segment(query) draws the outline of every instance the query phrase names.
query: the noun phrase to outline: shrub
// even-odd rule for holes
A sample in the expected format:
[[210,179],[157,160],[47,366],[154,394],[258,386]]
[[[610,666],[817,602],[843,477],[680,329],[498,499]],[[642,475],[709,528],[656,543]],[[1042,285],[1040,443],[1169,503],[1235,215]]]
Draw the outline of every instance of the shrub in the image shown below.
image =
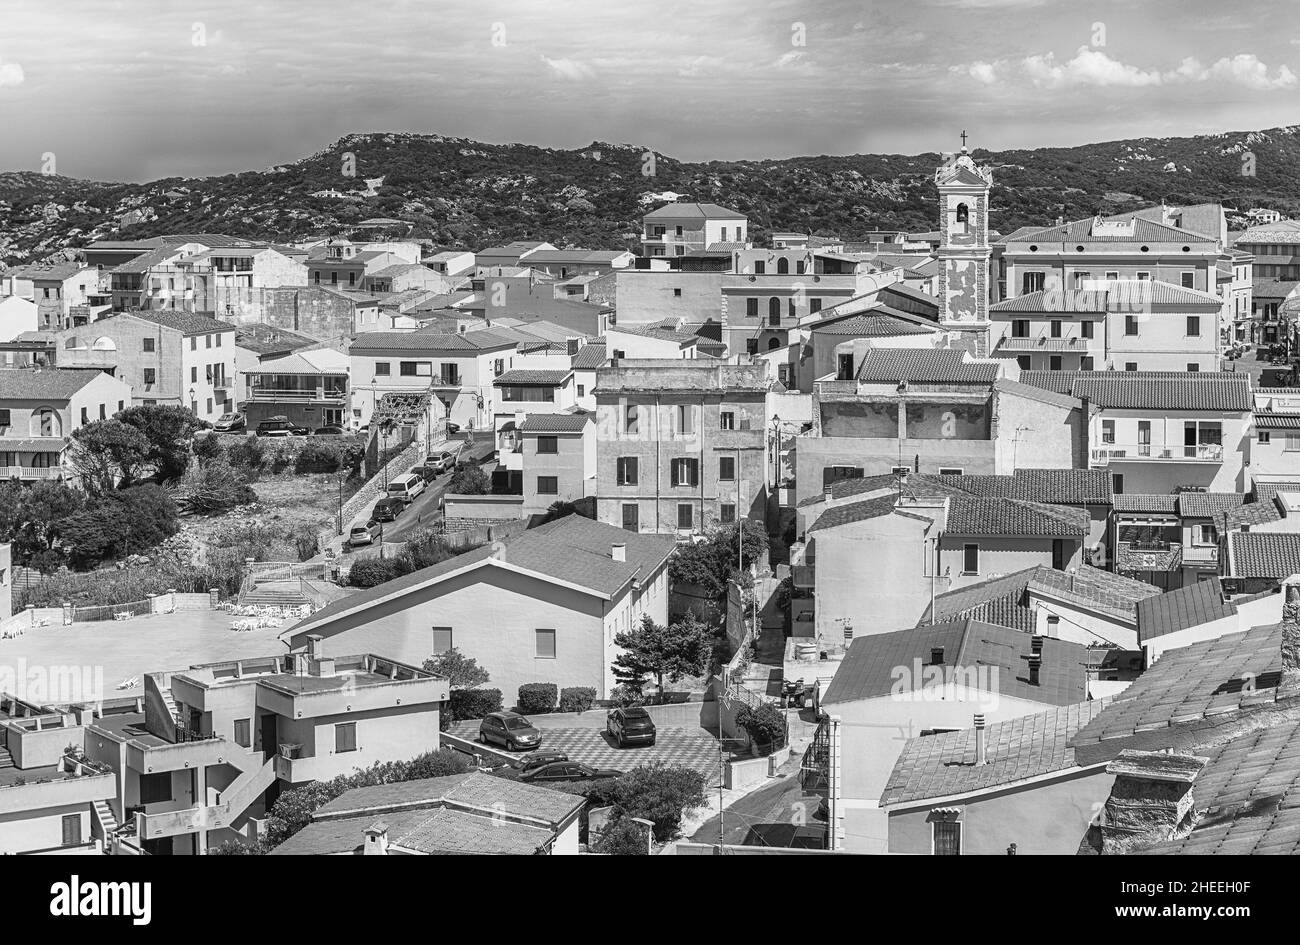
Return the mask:
[[479,666],[474,658],[464,656],[455,646],[448,650],[426,660],[422,667],[424,671],[446,678],[453,689],[472,688],[485,684],[490,681],[490,675],[487,670]]
[[448,705],[448,709],[453,721],[480,719],[488,714],[502,710],[502,692],[498,689],[464,689],[451,691]]
[[195,459],[201,463],[205,463],[218,458],[224,458],[225,450],[220,441],[219,435],[208,434],[203,436],[198,436],[194,438],[192,449]]
[[265,462],[266,450],[262,442],[254,435],[250,434],[227,449],[227,456],[231,465],[246,468],[253,471],[261,470]]
[[644,702],[644,697],[639,688],[627,685],[617,685],[611,690],[609,701],[617,707],[641,706]]
[[621,816],[642,818],[654,822],[654,838],[661,843],[669,840],[679,831],[682,817],[686,810],[701,807],[705,802],[703,773],[691,768],[654,762],[634,769],[613,782],[613,800]]
[[[197,514],[212,514],[255,502],[257,498],[241,473],[236,471],[224,458],[213,458],[192,466],[175,486],[176,501],[184,510]],[[212,435],[200,438],[199,443],[216,440]]]
[[299,562],[306,562],[319,552],[319,534],[315,526],[308,525],[302,525],[294,532],[293,539]]
[[479,466],[463,465],[457,467],[446,488],[446,493],[452,495],[487,495],[492,493],[491,478]]
[[525,714],[548,713],[554,711],[557,702],[558,688],[555,683],[526,683],[518,688],[518,710]]
[[582,712],[591,708],[594,704],[596,696],[596,690],[591,687],[567,687],[561,690],[559,702],[559,712]]
[[593,852],[608,855],[648,855],[647,830],[645,825],[627,816],[617,816],[609,822],[591,846]]
[[[363,457],[364,450],[360,443],[350,438],[333,438],[329,439],[311,438],[300,447],[294,460],[294,468],[296,473],[322,473],[335,472],[341,469],[354,469],[359,466]],[[287,456],[281,459],[277,456],[277,463],[283,462],[287,465]]]
[[784,746],[786,731],[786,722],[784,714],[772,703],[764,703],[756,710],[747,705],[742,705],[737,712],[737,724],[743,727],[758,748],[766,753]]
[[396,559],[367,558],[354,562],[348,572],[347,581],[350,586],[361,588],[371,588],[384,583],[405,572],[401,570],[401,563]]

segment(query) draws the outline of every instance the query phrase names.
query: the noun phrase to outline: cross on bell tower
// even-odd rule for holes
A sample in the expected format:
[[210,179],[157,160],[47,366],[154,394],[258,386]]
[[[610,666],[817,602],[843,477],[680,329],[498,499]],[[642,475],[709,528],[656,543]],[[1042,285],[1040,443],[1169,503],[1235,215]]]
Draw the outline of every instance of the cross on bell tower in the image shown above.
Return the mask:
[[962,142],[962,150],[965,151],[966,149],[967,134],[964,129],[963,129],[960,135]]

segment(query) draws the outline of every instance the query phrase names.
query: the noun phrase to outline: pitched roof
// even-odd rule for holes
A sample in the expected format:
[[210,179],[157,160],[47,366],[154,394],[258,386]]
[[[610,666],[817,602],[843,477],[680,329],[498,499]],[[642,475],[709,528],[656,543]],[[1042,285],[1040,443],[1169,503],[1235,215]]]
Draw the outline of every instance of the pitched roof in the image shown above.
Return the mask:
[[1079,603],[1097,610],[1110,613],[1130,621],[1136,620],[1138,605],[1143,601],[1159,595],[1161,590],[1143,582],[1085,564],[1066,572],[1040,566],[1036,572],[1030,586],[1031,591]]
[[1235,615],[1237,611],[1236,605],[1224,597],[1220,578],[1214,577],[1178,588],[1140,602],[1137,606],[1138,622],[1138,637],[1140,643],[1171,633]]
[[1253,407],[1249,374],[1233,372],[1203,372],[1197,373],[1146,371],[1036,371],[1022,372],[1021,382],[1081,398],[1103,408],[1128,409],[1250,411]]
[[386,331],[364,332],[354,336],[350,344],[351,351],[402,349],[437,351],[474,351],[514,347],[524,336],[504,333],[512,330],[496,328],[457,333],[441,331],[420,330],[414,331]]
[[1113,499],[1113,507],[1115,512],[1177,514],[1178,504],[1178,496],[1174,494],[1152,494],[1124,493],[1115,495]]
[[1281,579],[1300,572],[1300,534],[1290,533],[1248,532],[1234,531],[1227,534],[1227,576],[1239,578],[1258,578]]
[[574,370],[594,370],[604,365],[608,361],[607,344],[603,339],[596,342],[592,342],[582,345],[570,364]]
[[926,383],[958,383],[991,385],[1000,377],[1001,366],[995,361],[967,361],[966,352],[952,349],[906,349],[872,348],[867,353],[857,375],[858,381],[897,383],[907,382]]
[[236,332],[236,326],[230,323],[224,322],[207,315],[168,310],[133,310],[124,314],[157,324],[163,327],[181,332],[185,336],[223,332]]
[[745,214],[711,203],[681,203],[673,202],[660,207],[644,215],[642,219],[678,219],[691,218],[703,220],[708,219],[747,219]]
[[1109,701],[1103,699],[1077,703],[988,725],[986,732],[986,765],[975,765],[975,730],[969,729],[911,738],[907,742],[890,775],[879,802],[884,806],[995,789],[1078,766],[1071,740],[1075,734],[1105,708]]
[[891,473],[850,479],[836,480],[826,486],[820,493],[806,498],[799,503],[798,507],[805,507],[825,501],[825,495],[828,491],[834,500],[888,488],[897,488],[900,479]]
[[1136,605],[1141,601],[1161,593],[1159,588],[1084,564],[1071,571],[1060,571],[1041,565],[946,592],[936,597],[932,612],[928,607],[919,624],[932,620],[940,622],[966,616],[1029,632],[1037,631],[1037,612],[1031,605],[1030,592],[1065,601],[1109,615],[1129,624],[1136,622]]
[[1186,517],[1210,518],[1220,513],[1242,506],[1246,501],[1246,496],[1238,493],[1226,493],[1186,491],[1177,495],[1179,515]]
[[513,385],[556,386],[562,385],[572,374],[572,370],[515,369],[504,372],[493,379],[493,385],[497,387]]
[[944,474],[916,477],[923,480],[932,479],[975,496],[1008,498],[1052,504],[1080,505],[1089,504],[1111,504],[1114,497],[1112,481],[1105,469],[1065,469],[1021,468],[1009,475],[988,475]]
[[[1132,232],[1118,231],[1113,227],[1116,217],[1104,220],[1100,217],[1092,217],[1038,229],[1017,231],[1002,242],[1010,242],[1013,236],[1017,242],[1047,243],[1052,242],[1070,243],[1113,242],[1141,243],[1216,244],[1217,238],[1185,230],[1139,216],[1134,216]],[[1102,224],[1102,228],[1094,233],[1097,224]]]
[[811,326],[811,330],[819,335],[856,337],[860,338],[931,334],[939,331],[938,325],[916,316],[882,306],[862,313],[815,323]]
[[873,498],[858,502],[835,506],[822,513],[807,531],[811,532],[863,521],[891,514],[894,510],[898,496],[896,491],[887,495]]
[[[97,377],[100,372],[96,370],[62,369],[0,368],[0,403],[16,400],[66,400],[79,391]],[[22,425],[26,428],[26,420]]]
[[557,433],[581,433],[594,419],[594,414],[582,412],[572,413],[529,413],[518,430],[522,433],[542,434]]
[[1097,743],[1097,755],[1114,757],[1133,736],[1149,735],[1156,745],[1175,726],[1221,716],[1262,699],[1272,700],[1272,694],[1262,691],[1278,685],[1282,667],[1282,626],[1273,624],[1165,651],[1159,659],[1112,701],[1109,707],[1081,730],[1074,741],[1076,748]]
[[[554,520],[488,546],[484,546],[331,603],[286,631],[291,635],[368,607],[378,601],[394,598],[431,586],[449,575],[471,567],[500,565],[515,567],[555,581],[576,586],[601,597],[610,598],[634,579],[645,579],[658,570],[675,551],[676,541],[670,536],[635,533],[574,514]],[[625,544],[625,562],[614,561],[610,552],[613,544]]]
[[989,307],[993,312],[1064,313],[1145,312],[1152,304],[1183,307],[1207,306],[1217,308],[1223,303],[1217,296],[1157,280],[1108,280],[1105,287],[1070,289],[1044,289],[1000,301]]
[[969,536],[1023,536],[1086,537],[1089,530],[1089,518],[1086,510],[1070,506],[1059,506],[1010,499],[955,496],[949,499],[945,532],[952,535]]
[[[962,619],[941,624],[857,637],[848,649],[824,697],[823,704],[842,703],[897,694],[897,667],[912,667],[917,659],[929,665],[934,648],[943,648],[943,665],[961,669],[988,668],[988,684],[1002,695],[1050,705],[1068,705],[1087,699],[1088,647],[1059,639],[1044,638],[1039,685],[1029,683],[1028,664],[1032,637],[1022,631],[970,619]],[[927,684],[915,679],[913,691],[919,691]]]

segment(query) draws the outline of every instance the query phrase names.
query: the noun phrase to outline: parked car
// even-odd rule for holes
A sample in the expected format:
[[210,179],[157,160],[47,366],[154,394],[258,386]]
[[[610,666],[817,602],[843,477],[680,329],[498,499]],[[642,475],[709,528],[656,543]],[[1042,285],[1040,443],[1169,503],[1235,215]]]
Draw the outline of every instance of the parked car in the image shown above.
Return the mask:
[[526,717],[513,712],[504,711],[489,714],[481,720],[479,736],[484,744],[496,743],[510,751],[519,751],[534,750],[540,746],[541,732],[532,725]]
[[638,707],[614,708],[607,714],[607,731],[616,741],[620,748],[631,745],[654,745],[656,738],[656,728],[651,716],[644,708]]
[[604,768],[597,768],[578,762],[564,761],[539,765],[523,772],[520,776],[520,781],[532,783],[545,782],[606,779],[621,777],[624,773],[618,769]]
[[557,750],[546,750],[538,749],[517,763],[520,770],[524,772],[546,765],[558,762],[565,762],[569,760],[565,752]]
[[344,435],[346,431],[342,427],[334,425],[328,425],[316,429],[313,434],[317,436],[334,435]]
[[456,463],[456,458],[457,454],[449,451],[442,451],[437,453],[433,453],[426,457],[425,466],[433,468],[437,475],[452,468]]
[[449,435],[453,435],[459,433],[461,429],[460,425],[449,420],[446,424],[446,433]]
[[377,525],[368,523],[360,525],[354,525],[350,530],[348,540],[348,548],[354,548],[372,545],[378,532]]
[[425,479],[413,472],[409,472],[396,477],[390,481],[386,489],[386,493],[390,498],[394,497],[399,498],[408,504],[421,494],[426,487]]
[[307,428],[290,422],[286,416],[276,416],[261,422],[257,425],[256,436],[285,437],[292,435],[307,435],[311,432]]
[[214,422],[213,427],[213,431],[226,433],[241,432],[246,429],[246,419],[241,413],[236,412],[232,413],[225,413]]
[[376,503],[372,516],[372,520],[378,522],[387,522],[394,521],[406,507],[406,503],[401,498],[395,497],[389,497],[380,500]]
[[433,482],[437,476],[437,472],[433,467],[426,464],[413,467],[410,471],[411,474],[418,476],[427,484]]

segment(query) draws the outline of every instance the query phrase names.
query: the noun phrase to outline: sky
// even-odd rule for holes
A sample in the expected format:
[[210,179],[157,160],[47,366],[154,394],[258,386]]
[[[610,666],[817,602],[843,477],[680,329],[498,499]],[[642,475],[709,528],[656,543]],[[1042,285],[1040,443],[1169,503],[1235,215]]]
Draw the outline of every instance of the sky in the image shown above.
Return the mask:
[[561,148],[582,148],[594,140],[636,144],[686,161],[873,152],[910,154],[954,149],[964,128],[971,146],[996,150],[1260,129],[1300,123],[1300,25],[1296,0],[1253,0],[1248,6],[1206,0],[658,0],[226,0],[6,0],[0,35],[0,170],[53,170],[74,177],[129,181],[253,171],[308,156],[350,132],[405,131]]

